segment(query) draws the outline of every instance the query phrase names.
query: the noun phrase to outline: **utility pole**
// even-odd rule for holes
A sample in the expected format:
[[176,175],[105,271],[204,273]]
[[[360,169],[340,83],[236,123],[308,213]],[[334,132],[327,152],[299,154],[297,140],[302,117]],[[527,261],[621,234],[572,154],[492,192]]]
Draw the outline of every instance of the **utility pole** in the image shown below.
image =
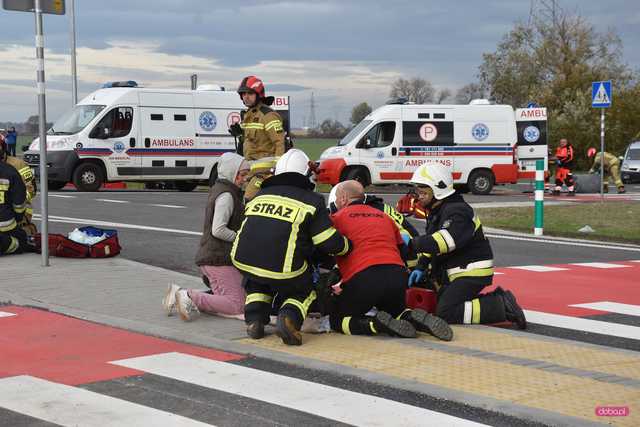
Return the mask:
[[308,126],[312,129],[316,127],[317,123],[316,122],[316,107],[314,98],[314,94],[312,91],[311,95],[310,104],[310,109]]

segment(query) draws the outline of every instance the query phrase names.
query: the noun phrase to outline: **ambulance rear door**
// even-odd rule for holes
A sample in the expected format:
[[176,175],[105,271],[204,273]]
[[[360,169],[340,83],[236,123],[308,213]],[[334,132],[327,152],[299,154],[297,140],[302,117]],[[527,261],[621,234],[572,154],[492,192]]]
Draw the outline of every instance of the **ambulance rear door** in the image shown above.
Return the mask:
[[413,173],[419,166],[425,163],[439,163],[453,170],[454,166],[454,161],[449,151],[454,145],[454,132],[453,111],[451,107],[407,105],[402,108],[402,144],[399,148],[399,157],[402,171],[399,175],[405,183],[410,179]]
[[515,111],[518,138],[517,153],[519,167],[518,176],[522,179],[535,179],[536,160],[544,160],[545,171],[548,170],[548,146],[547,113],[546,108],[523,108]]

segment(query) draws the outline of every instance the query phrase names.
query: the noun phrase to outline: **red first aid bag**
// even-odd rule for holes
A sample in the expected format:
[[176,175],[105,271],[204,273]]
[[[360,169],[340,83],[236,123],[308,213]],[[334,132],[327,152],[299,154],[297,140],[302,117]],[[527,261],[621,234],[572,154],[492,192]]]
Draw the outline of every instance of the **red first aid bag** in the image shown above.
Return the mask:
[[[50,234],[48,242],[49,252],[50,256],[74,258],[85,258],[89,257],[96,258],[101,258],[112,257],[119,254],[121,250],[116,230],[106,230],[93,227],[82,227],[79,230],[89,235],[105,235],[108,237],[92,245],[83,244],[74,241],[61,234]],[[41,252],[41,234],[35,235],[35,242],[38,252]]]

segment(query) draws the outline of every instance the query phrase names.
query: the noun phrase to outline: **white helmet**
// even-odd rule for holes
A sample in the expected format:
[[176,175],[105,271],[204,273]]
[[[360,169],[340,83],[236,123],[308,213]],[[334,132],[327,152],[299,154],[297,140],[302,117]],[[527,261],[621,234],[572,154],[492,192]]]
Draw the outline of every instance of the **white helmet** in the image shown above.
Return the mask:
[[332,188],[329,194],[327,202],[327,208],[332,214],[338,211],[338,209],[335,203],[337,198],[337,192],[338,186],[340,185],[339,183],[332,187]]
[[449,196],[455,192],[453,185],[453,180],[451,171],[446,167],[439,163],[422,164],[414,173],[411,179],[412,184],[424,185],[430,187],[433,191],[435,199],[441,200]]
[[275,168],[275,175],[291,172],[298,173],[308,177],[309,171],[310,173],[309,164],[310,158],[301,150],[297,149],[291,149],[284,154],[283,154],[277,162]]

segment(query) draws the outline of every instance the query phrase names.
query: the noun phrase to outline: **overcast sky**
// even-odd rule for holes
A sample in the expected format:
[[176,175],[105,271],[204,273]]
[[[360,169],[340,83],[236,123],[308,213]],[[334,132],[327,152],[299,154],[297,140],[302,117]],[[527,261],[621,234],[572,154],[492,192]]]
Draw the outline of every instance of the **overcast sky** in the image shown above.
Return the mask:
[[[269,93],[290,94],[294,127],[302,126],[308,118],[310,93],[315,93],[317,121],[333,117],[347,123],[353,105],[366,100],[375,108],[388,98],[390,84],[395,78],[419,76],[428,79],[438,88],[456,89],[474,80],[483,53],[492,51],[517,20],[526,21],[531,5],[531,0],[460,0],[442,1],[420,0],[265,1],[155,0],[76,0],[77,56],[80,98],[107,81],[132,79],[148,87],[169,88],[189,88],[189,74],[198,73],[200,83],[217,83],[234,90],[243,76],[254,73],[265,81]],[[0,18],[0,120],[22,121],[36,113],[34,27],[33,14],[1,10]],[[640,69],[640,0],[561,0],[560,4],[567,10],[580,12],[601,32],[613,27],[624,43],[624,60],[634,69]],[[71,106],[68,16],[45,15],[45,31],[48,119],[54,120]]]

